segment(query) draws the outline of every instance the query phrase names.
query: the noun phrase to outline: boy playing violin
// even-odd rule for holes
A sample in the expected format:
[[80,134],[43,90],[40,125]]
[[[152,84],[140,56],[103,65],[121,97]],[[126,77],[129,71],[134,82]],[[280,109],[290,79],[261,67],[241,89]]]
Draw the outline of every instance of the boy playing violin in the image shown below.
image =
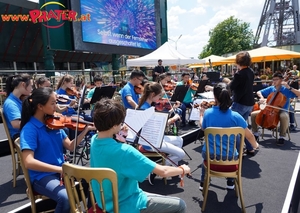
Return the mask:
[[[284,145],[284,138],[286,135],[287,129],[289,126],[289,114],[288,114],[290,99],[297,98],[295,97],[300,96],[300,91],[295,89],[294,88],[289,86],[287,82],[283,81],[283,77],[282,73],[278,72],[276,72],[273,76],[273,85],[261,90],[257,92],[257,94],[260,100],[258,101],[261,103],[265,103],[266,99],[264,98],[268,97],[271,93],[278,91],[283,94],[286,98],[286,103],[285,101],[282,111],[281,109],[279,113],[280,127],[280,136],[278,142],[277,140],[277,145],[280,146]],[[260,111],[260,110],[251,113],[251,122],[253,134],[258,138],[258,126],[256,122],[256,118]]]
[[[180,198],[147,193],[140,189],[138,183],[144,181],[147,176],[152,172],[153,172],[162,177],[175,176],[182,174],[187,174],[190,172],[190,168],[186,164],[179,167],[164,166],[157,164],[146,157],[136,149],[130,145],[123,143],[119,143],[113,139],[115,134],[119,132],[125,118],[125,108],[118,102],[104,98],[95,104],[94,111],[94,122],[97,129],[98,133],[93,136],[91,142],[91,156],[90,163],[91,167],[104,167],[113,169],[117,173],[118,179],[118,196],[120,213],[148,213],[152,212],[161,213],[166,212],[166,208],[171,213],[186,213],[186,203]],[[112,212],[112,194],[105,194],[107,211]],[[98,184],[92,184],[93,191],[96,192],[100,190]],[[95,196],[97,203],[101,203],[101,199],[98,192]],[[110,183],[104,181],[103,186],[107,188]]]
[[130,75],[130,79],[120,92],[122,99],[124,105],[127,110],[127,108],[132,109],[136,109],[138,105],[139,97],[140,99],[140,94],[137,94],[134,87],[137,86],[141,85],[145,78],[146,78],[144,73],[140,70],[133,70]]

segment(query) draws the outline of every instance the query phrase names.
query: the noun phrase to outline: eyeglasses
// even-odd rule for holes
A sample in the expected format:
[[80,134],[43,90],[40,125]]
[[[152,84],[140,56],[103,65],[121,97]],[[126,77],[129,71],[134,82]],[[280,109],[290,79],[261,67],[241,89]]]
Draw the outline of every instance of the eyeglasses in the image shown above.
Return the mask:
[[136,79],[140,80],[142,83],[144,79],[142,78],[143,79],[138,78]]

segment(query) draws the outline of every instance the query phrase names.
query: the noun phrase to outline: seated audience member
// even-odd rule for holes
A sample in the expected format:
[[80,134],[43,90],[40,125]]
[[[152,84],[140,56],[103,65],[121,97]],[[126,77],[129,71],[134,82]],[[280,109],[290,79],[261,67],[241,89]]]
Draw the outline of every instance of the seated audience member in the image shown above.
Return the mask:
[[[280,146],[284,145],[286,133],[289,126],[289,116],[288,111],[289,107],[290,99],[295,98],[300,95],[300,91],[297,90],[292,87],[289,86],[287,82],[283,81],[283,75],[279,72],[278,72],[273,75],[273,85],[259,91],[257,93],[259,100],[260,103],[265,103],[267,97],[272,93],[278,91],[286,97],[286,101],[283,107],[283,110],[280,110],[279,114],[280,126],[280,136],[277,142],[277,145]],[[253,133],[258,139],[258,126],[256,122],[256,118],[258,114],[260,112],[259,110],[251,113],[251,124]]]
[[[179,198],[154,194],[145,192],[139,188],[138,182],[143,182],[148,175],[152,172],[162,177],[175,176],[183,174],[188,174],[190,170],[189,166],[183,165],[179,168],[178,167],[164,166],[157,164],[146,157],[136,149],[130,145],[124,143],[120,143],[113,139],[115,134],[118,134],[121,128],[125,118],[125,108],[119,103],[109,99],[103,99],[95,104],[94,111],[94,122],[97,129],[98,133],[92,137],[91,146],[91,156],[90,165],[94,168],[99,168],[103,167],[112,169],[117,173],[118,181],[118,197],[120,213],[145,213],[150,212],[163,213],[167,212],[172,213],[182,213],[186,212],[186,205],[184,201]],[[105,193],[107,212],[113,212],[112,196],[111,192],[107,192]],[[92,183],[92,187],[94,192],[100,192],[99,185],[100,184]],[[95,196],[97,203],[101,203],[100,193],[96,193]],[[109,187],[110,183],[108,182],[104,182],[104,188]]]
[[21,120],[22,102],[23,99],[31,94],[32,90],[32,81],[30,75],[26,74],[20,74],[22,75],[17,75],[9,76],[6,81],[6,93],[7,97],[3,105],[3,108],[4,116],[7,122],[8,129],[10,133],[10,137],[14,140],[19,137]]
[[140,96],[140,94],[137,94],[134,88],[140,86],[143,82],[145,78],[145,74],[140,70],[133,70],[130,75],[130,79],[124,87],[122,88],[121,93],[122,101],[124,105],[125,108],[134,109],[135,109],[138,107],[138,103]]
[[[230,109],[231,103],[232,102],[231,97],[230,91],[227,89],[227,85],[224,83],[219,83],[214,86],[213,92],[215,100],[216,105],[211,108],[207,109],[200,109],[200,119],[199,123],[203,131],[209,127],[220,127],[224,128],[235,127],[242,127],[245,131],[245,136],[249,141],[254,148],[257,149],[259,144],[256,141],[254,136],[251,132],[247,127],[247,124],[243,117],[239,113],[235,112]],[[199,189],[203,191],[203,186],[205,175],[205,168],[206,167],[202,166],[202,173],[200,179],[200,185]],[[234,189],[234,180],[231,178],[227,178],[227,189]],[[207,148],[205,142],[202,150],[203,162],[206,158],[206,152]],[[220,149],[217,149],[215,154],[210,146],[210,154],[214,154],[219,155],[220,153]],[[222,150],[226,151],[228,144],[222,144]],[[238,153],[237,148],[233,156],[237,157],[239,155],[244,153]],[[229,144],[233,142],[228,141]],[[216,143],[220,143],[219,141]]]

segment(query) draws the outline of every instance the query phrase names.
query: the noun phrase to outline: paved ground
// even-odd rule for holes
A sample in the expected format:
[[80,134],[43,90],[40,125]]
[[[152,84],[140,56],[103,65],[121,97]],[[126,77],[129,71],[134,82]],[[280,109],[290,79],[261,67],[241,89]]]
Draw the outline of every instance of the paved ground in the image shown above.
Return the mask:
[[[275,144],[275,140],[270,137],[270,132],[266,131],[265,140],[260,142],[261,148],[257,155],[253,157],[245,157],[243,163],[243,186],[245,203],[247,212],[260,213],[260,212],[273,213],[280,212],[284,201],[297,156],[300,149],[299,134],[299,129],[295,132],[291,133],[291,141],[286,142],[285,146],[279,148]],[[188,209],[188,213],[200,212],[203,199],[202,195],[198,189],[199,181],[199,177],[201,173],[201,161],[202,163],[201,153],[202,145],[198,140],[197,143],[191,143],[185,147],[186,151],[191,155],[192,160],[186,157],[183,161],[191,167],[193,175],[191,179],[185,178],[185,185],[183,189],[179,185],[179,178],[174,178],[165,185],[162,180],[156,178],[154,186],[150,186],[147,180],[140,184],[145,191],[167,195],[178,196],[186,201]],[[16,188],[12,188],[11,161],[11,157],[8,156],[0,158],[0,166],[1,170],[0,177],[0,212],[7,212],[23,205],[29,202],[25,193],[26,187],[22,176],[19,175]],[[206,212],[221,212],[225,213],[240,212],[240,201],[235,196],[234,191],[228,191],[225,189],[226,183],[225,179],[212,178],[207,205]],[[300,115],[297,115],[297,120],[300,124]]]

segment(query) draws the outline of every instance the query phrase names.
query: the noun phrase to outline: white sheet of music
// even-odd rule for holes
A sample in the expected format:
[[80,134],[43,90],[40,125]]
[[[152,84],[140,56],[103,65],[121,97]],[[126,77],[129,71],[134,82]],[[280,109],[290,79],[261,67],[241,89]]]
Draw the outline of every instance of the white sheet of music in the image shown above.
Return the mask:
[[198,94],[201,98],[208,99],[214,99],[214,96],[212,91],[208,91],[210,92],[198,93]]
[[[189,120],[199,121],[200,117],[200,112],[198,108],[192,108],[190,115]],[[204,101],[208,102],[213,101],[215,100],[210,98],[208,99],[198,99],[194,100],[193,105],[197,103],[197,104],[201,104]]]
[[163,142],[164,132],[168,118],[168,113],[163,113],[155,112],[151,117],[145,124],[142,129],[141,134],[141,136],[143,136],[143,138],[141,137],[140,138],[138,142],[139,144],[144,145],[148,145],[149,147],[149,144],[143,139],[144,138],[153,145],[153,146],[157,148],[161,148],[162,140]]
[[127,134],[126,140],[133,142],[136,136],[136,133],[130,128],[132,128],[137,132],[142,128],[149,119],[154,113],[155,112],[155,108],[153,107],[150,108],[145,110],[141,110],[127,109],[126,112],[125,123],[129,126],[128,136]]

